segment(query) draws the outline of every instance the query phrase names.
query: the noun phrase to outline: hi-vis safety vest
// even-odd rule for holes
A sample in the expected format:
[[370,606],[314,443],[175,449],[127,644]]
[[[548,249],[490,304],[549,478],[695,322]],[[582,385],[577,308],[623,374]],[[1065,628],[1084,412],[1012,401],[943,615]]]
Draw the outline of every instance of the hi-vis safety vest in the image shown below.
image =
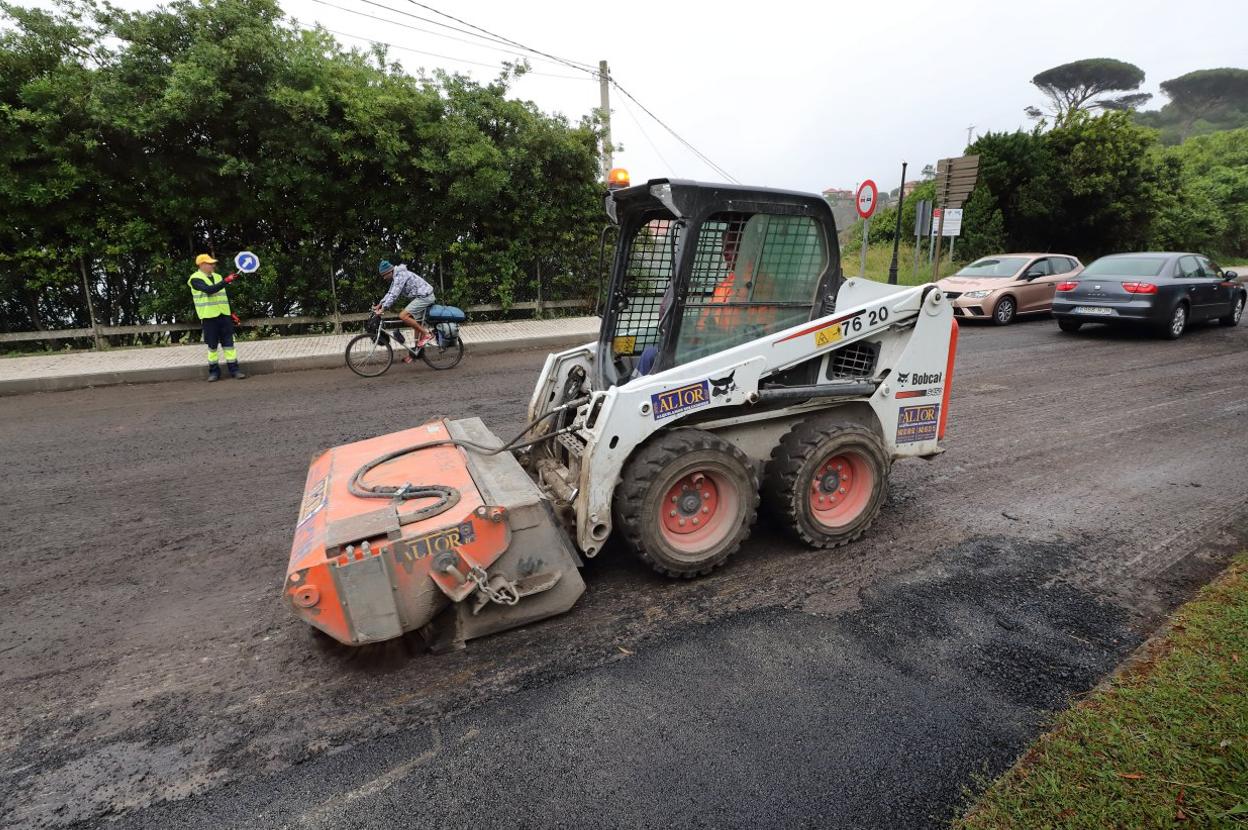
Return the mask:
[[191,289],[197,315],[200,320],[209,319],[224,315],[229,315],[231,311],[226,293],[227,289],[223,289],[211,294],[200,291],[191,286],[191,282],[196,279],[203,279],[206,283],[214,285],[223,281],[223,277],[218,274],[207,274],[197,271],[187,279],[187,284]]

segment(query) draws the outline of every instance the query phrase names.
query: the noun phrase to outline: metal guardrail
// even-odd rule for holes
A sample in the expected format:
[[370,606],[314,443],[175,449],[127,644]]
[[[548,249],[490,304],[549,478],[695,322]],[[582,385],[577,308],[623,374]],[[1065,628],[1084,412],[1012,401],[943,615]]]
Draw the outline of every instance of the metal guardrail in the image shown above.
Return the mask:
[[[158,323],[150,324],[115,326],[106,326],[40,331],[28,331],[0,333],[0,342],[44,341],[89,338],[98,339],[114,335],[144,334],[183,331],[199,331],[201,327],[198,323]],[[316,324],[334,324],[336,334],[340,332],[342,323],[363,321],[370,315],[366,312],[323,317],[303,316],[268,318],[255,318],[242,320],[239,326],[253,328]],[[546,309],[579,308],[593,307],[593,300],[571,300],[539,301],[516,302],[506,307],[500,304],[482,304],[470,306],[465,310],[469,313],[515,310],[531,310],[539,314]]]

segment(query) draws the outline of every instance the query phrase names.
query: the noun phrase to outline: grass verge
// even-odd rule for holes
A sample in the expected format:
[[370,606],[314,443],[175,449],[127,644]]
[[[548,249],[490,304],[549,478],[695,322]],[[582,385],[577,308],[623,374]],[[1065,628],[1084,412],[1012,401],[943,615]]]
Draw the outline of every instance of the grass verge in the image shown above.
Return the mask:
[[954,827],[960,830],[1026,828],[1248,827],[1248,555],[1241,554],[1221,577],[1175,613],[1167,630],[1148,644],[1131,663],[1089,697],[1057,717],[1052,731],[1038,739],[1016,765],[988,788]]
[[[918,285],[933,281],[933,265],[928,263],[926,250],[921,251],[918,272],[914,268],[914,254],[913,239],[908,246],[904,243],[898,251],[898,285]],[[892,243],[868,245],[866,276],[872,280],[886,282],[892,257]],[[861,246],[851,244],[842,251],[842,269],[845,277],[858,276],[861,269]],[[958,269],[949,262],[947,245],[942,252],[940,277],[947,276]]]

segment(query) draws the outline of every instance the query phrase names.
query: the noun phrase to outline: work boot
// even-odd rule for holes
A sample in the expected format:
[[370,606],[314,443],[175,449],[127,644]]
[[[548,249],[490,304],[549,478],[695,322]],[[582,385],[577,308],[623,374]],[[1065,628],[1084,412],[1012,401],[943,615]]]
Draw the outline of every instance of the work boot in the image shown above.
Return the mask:
[[219,367],[215,365],[209,367],[209,372],[207,380],[210,382],[215,382],[221,378]]
[[240,369],[237,363],[231,363],[229,366],[229,371],[232,378],[237,380],[246,379],[247,375]]

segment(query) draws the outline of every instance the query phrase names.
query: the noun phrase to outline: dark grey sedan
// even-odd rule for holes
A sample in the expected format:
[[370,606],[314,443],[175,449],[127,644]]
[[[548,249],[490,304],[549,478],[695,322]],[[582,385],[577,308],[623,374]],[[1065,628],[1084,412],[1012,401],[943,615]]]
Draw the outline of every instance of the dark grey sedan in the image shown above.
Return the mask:
[[1206,256],[1168,251],[1110,255],[1096,260],[1074,279],[1057,284],[1052,311],[1062,331],[1075,332],[1085,323],[1128,324],[1146,325],[1165,337],[1176,340],[1191,323],[1215,319],[1228,326],[1238,325],[1248,298],[1248,292],[1233,271],[1223,271]]

